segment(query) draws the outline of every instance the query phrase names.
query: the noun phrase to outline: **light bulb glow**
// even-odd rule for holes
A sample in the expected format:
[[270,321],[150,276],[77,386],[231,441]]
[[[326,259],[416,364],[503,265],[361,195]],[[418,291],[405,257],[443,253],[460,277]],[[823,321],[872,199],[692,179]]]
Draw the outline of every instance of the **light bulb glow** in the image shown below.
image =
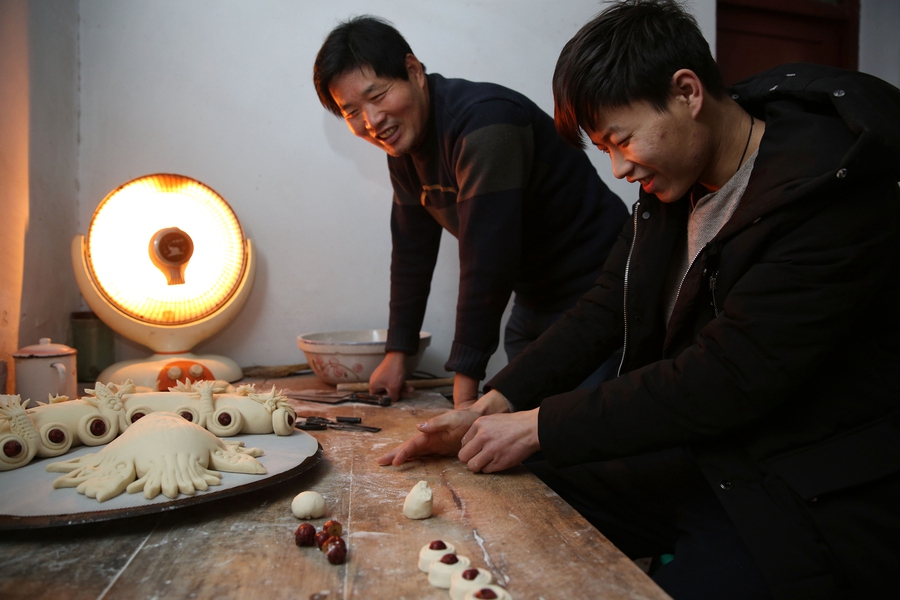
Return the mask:
[[[125,184],[108,195],[96,209],[87,236],[87,260],[93,278],[106,298],[120,310],[137,319],[150,323],[165,325],[179,325],[199,320],[212,313],[229,299],[239,285],[246,261],[244,238],[239,222],[229,206],[214,190],[197,181],[180,175],[159,174],[142,177]],[[194,242],[194,252],[184,272],[185,284],[168,285],[165,275],[153,264],[148,249],[150,241],[159,230],[175,226],[187,233]]]

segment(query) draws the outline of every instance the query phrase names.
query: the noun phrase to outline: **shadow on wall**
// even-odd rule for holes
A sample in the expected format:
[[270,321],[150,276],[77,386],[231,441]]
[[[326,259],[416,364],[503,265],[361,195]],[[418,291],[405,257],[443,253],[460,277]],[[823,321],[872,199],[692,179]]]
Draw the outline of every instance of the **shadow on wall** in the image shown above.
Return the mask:
[[342,120],[322,108],[323,129],[328,145],[334,153],[348,160],[354,164],[359,174],[365,179],[384,185],[389,179],[386,162],[386,153],[352,134]]

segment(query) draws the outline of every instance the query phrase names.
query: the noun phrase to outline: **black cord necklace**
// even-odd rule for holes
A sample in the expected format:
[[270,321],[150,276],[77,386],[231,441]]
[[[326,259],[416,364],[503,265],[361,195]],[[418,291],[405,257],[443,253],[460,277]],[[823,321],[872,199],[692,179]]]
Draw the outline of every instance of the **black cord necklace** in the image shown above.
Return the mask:
[[749,145],[751,139],[755,121],[752,115],[750,115],[751,119],[751,123],[750,128],[744,149],[741,157],[739,162],[738,169],[735,171],[739,170],[744,161]]
[[[751,139],[755,121],[753,116],[750,115],[751,119],[751,123],[750,128],[743,152],[742,153],[736,173],[740,168],[744,161],[749,145]],[[690,200],[691,208],[694,208],[698,199],[693,191],[690,196]]]

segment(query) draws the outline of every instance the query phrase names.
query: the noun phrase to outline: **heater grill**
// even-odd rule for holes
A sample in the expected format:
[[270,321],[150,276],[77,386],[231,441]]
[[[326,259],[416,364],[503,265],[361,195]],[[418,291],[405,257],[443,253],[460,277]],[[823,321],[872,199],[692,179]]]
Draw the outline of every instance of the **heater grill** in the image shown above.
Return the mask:
[[[200,320],[217,311],[238,290],[246,265],[246,253],[241,226],[227,202],[208,186],[185,176],[169,174],[147,175],[127,183],[108,194],[95,211],[87,236],[86,255],[91,275],[101,293],[111,305],[134,319],[158,325],[180,325]],[[168,231],[173,229],[186,235],[193,246],[189,258],[181,267],[184,283],[177,283],[177,265],[168,269],[176,272],[174,279],[159,262],[175,262],[184,244],[179,237]],[[161,253],[154,262],[154,251]]]

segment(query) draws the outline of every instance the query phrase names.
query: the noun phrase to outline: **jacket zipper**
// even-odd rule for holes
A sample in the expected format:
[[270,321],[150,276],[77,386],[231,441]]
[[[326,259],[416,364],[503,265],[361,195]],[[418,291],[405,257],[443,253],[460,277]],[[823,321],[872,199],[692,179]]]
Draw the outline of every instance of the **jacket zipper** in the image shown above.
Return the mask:
[[618,366],[617,376],[621,376],[626,355],[628,334],[627,296],[630,265],[634,248],[636,243],[637,233],[637,225],[638,221],[637,217],[640,206],[640,200],[634,205],[633,212],[633,237],[632,242],[627,259],[623,287],[623,310],[624,332],[623,349],[619,367]]
[[[692,258],[690,262],[679,283],[676,294],[675,299],[675,304],[677,304],[677,300],[680,294],[682,287],[687,275],[690,271],[697,258],[701,255],[708,245],[707,244]],[[674,314],[674,307],[673,312]]]
[[714,274],[710,276],[709,283],[710,290],[712,298],[712,303],[714,310],[714,314],[717,318],[719,313],[717,305],[716,296],[716,287],[717,279],[719,272],[717,269]]

